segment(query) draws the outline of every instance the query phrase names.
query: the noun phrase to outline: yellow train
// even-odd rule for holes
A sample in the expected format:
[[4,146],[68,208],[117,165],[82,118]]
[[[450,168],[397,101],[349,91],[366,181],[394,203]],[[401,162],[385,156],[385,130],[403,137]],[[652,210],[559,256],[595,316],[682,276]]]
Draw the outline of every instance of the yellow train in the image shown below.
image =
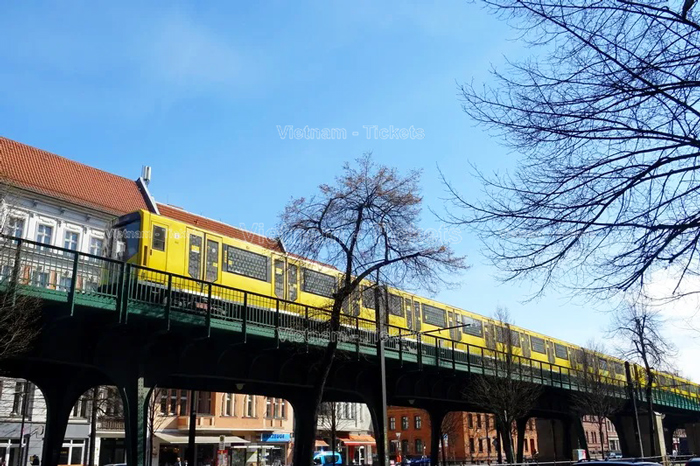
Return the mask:
[[[120,217],[113,225],[112,240],[108,246],[111,257],[144,267],[260,294],[314,307],[327,307],[341,274],[332,267],[285,252],[281,242],[248,232],[169,206],[160,205],[160,215],[143,210]],[[387,289],[383,298],[387,304],[388,323],[396,329],[426,332],[478,348],[503,351],[507,339],[512,343],[514,353],[538,361],[578,370],[582,369],[582,348],[557,339],[515,326],[510,326],[511,338],[506,337],[508,329],[493,319],[400,290]],[[370,320],[375,318],[375,293],[368,282],[351,305],[346,307],[346,313]],[[698,385],[671,374],[657,373],[655,386],[679,394],[699,398]],[[604,375],[622,381],[627,380],[623,360],[600,354],[597,366]],[[140,271],[139,280],[162,281],[146,271]],[[198,291],[185,287],[184,280],[174,279],[173,286],[194,293]],[[632,367],[633,377],[644,379],[642,368]],[[215,298],[223,299],[213,287]],[[442,329],[462,325],[462,328]]]

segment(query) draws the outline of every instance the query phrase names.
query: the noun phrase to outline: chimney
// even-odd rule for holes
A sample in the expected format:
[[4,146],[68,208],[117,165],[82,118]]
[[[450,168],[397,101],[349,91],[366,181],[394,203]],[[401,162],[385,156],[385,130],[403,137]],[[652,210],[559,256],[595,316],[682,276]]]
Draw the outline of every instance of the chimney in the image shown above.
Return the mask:
[[142,173],[141,177],[144,181],[147,186],[148,186],[151,179],[151,167],[149,166],[144,166],[146,165],[142,166]]

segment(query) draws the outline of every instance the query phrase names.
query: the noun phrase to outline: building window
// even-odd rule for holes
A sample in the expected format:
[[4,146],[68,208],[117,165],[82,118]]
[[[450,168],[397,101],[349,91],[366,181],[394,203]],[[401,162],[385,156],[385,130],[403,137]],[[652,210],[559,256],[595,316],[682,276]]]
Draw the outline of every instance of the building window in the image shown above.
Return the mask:
[[422,455],[424,451],[423,447],[423,443],[422,439],[416,439],[415,442],[415,452],[418,456],[418,454]]
[[402,416],[401,422],[401,426],[402,430],[406,430],[410,427],[409,426],[408,416]]
[[396,430],[396,426],[395,417],[390,417],[389,420],[389,429],[392,430]]
[[397,449],[396,447],[397,443],[396,441],[392,441],[390,442],[389,443],[389,453],[391,454],[395,454]]
[[211,406],[211,392],[198,392],[199,396],[197,406],[197,414],[212,415]]
[[475,443],[474,438],[469,438],[469,448],[471,453],[474,453],[475,449]]
[[223,394],[222,412],[222,416],[233,416],[234,411],[235,395],[231,393]]
[[39,224],[37,228],[36,242],[44,244],[51,244],[53,231],[53,227],[48,225]]
[[165,251],[166,231],[165,227],[155,226],[154,224],[153,231],[153,235],[152,246],[154,250]]
[[526,439],[523,443],[524,449],[525,452],[529,452],[528,443]]
[[9,217],[5,226],[4,230],[4,234],[10,236],[21,238],[24,233],[24,219],[16,217]]
[[188,408],[188,393],[185,389],[180,391],[179,413],[182,417],[183,416],[188,414],[187,410]]
[[59,289],[63,290],[64,291],[68,291],[71,289],[72,277],[70,276],[62,275],[60,278],[59,285]]
[[76,464],[77,465],[84,464],[83,456],[84,452],[85,442],[84,440],[65,440],[62,447],[59,457],[59,464],[68,465]]
[[287,418],[286,411],[286,400],[282,399],[280,401],[280,416],[282,419],[286,419]]
[[482,425],[482,418],[481,414],[477,414],[477,418],[476,416],[477,422],[477,428],[480,429],[481,429]]
[[12,411],[11,415],[24,415],[24,403],[25,393],[28,389],[27,382],[17,381],[15,384],[15,389],[13,399]]
[[415,429],[421,429],[422,427],[422,421],[421,416],[417,415],[414,418]]
[[401,445],[402,455],[406,455],[409,454],[409,440],[405,439],[401,441]]
[[178,395],[177,390],[170,390],[169,393],[169,410],[168,414],[171,415],[177,415],[178,411]]
[[102,255],[103,241],[103,240],[99,238],[91,237],[90,240],[89,249],[89,253],[93,255],[100,256]]
[[469,414],[468,417],[468,427],[469,429],[473,429],[474,425],[473,418],[474,418],[474,414]]
[[245,408],[245,417],[254,417],[255,415],[255,397],[252,395],[246,395]]
[[77,251],[79,243],[79,233],[70,231],[66,231],[64,238],[64,248],[69,249],[73,251]]
[[164,416],[167,415],[167,411],[168,391],[164,390],[160,392],[160,414]]
[[88,403],[89,399],[85,395],[78,400],[73,409],[72,417],[76,418],[80,418],[87,419],[88,415]]
[[48,287],[49,281],[49,272],[43,272],[35,269],[32,273],[32,278],[31,282],[33,286],[41,287],[45,288]]
[[483,439],[480,438],[478,443],[479,453],[483,453]]
[[273,417],[272,410],[273,400],[275,399],[268,397],[266,399],[266,405],[265,418],[269,418]]

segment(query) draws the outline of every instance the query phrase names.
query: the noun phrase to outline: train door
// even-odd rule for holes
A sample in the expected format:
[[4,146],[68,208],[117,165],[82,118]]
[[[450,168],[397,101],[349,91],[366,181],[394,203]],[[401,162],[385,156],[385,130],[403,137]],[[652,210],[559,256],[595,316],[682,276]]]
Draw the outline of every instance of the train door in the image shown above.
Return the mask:
[[203,243],[204,241],[202,233],[188,228],[187,231],[187,275],[192,278],[197,279],[201,279],[202,275],[202,267]]
[[456,329],[452,327],[454,327],[455,326],[454,313],[453,311],[449,311],[447,312],[448,318],[448,323],[447,327],[449,328],[449,333],[450,339],[454,340],[456,339],[454,335]]
[[521,333],[521,344],[524,358],[531,358],[530,340],[528,335],[523,333],[522,335]]
[[413,330],[413,317],[412,302],[410,298],[406,298],[405,301],[406,311],[407,327],[409,330]]
[[417,331],[421,331],[421,322],[420,303],[417,301],[413,301],[414,319],[415,324],[415,328],[413,328]]
[[494,324],[486,322],[484,325],[484,336],[487,349],[496,349],[495,328]]
[[555,364],[555,350],[554,345],[551,341],[547,340],[546,343],[546,347],[548,358],[549,363]]
[[[458,341],[461,341],[462,337],[462,331],[463,327],[456,327],[454,330],[454,339]],[[455,326],[459,326],[463,324],[463,316],[457,312],[455,310]]]
[[205,254],[206,252],[204,272],[204,280],[210,282],[217,282],[220,278],[220,268],[219,264],[221,263],[220,259],[221,249],[221,238],[206,233],[205,237],[206,245]]
[[285,297],[285,264],[283,259],[278,257],[273,257],[274,262],[273,267],[274,270],[273,275],[273,285],[274,293],[277,298],[284,299]]
[[151,247],[149,253],[146,241],[143,245],[143,252],[144,256],[141,263],[146,266],[160,270],[167,270],[167,237],[168,233],[166,225],[160,222],[152,221],[151,224]]

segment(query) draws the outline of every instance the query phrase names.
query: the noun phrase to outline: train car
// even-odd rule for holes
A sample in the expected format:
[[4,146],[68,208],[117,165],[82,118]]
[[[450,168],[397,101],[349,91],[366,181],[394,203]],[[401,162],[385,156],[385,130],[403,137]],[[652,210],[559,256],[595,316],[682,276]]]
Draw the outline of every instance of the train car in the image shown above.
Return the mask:
[[[139,281],[151,283],[154,290],[164,287],[165,275],[152,272],[166,272],[183,277],[174,279],[172,285],[183,293],[202,294],[202,290],[193,289],[188,278],[256,293],[264,297],[274,297],[302,305],[284,310],[298,313],[303,307],[327,309],[331,307],[333,294],[339,283],[341,273],[331,266],[286,252],[281,242],[240,230],[221,223],[168,207],[172,215],[159,215],[143,210],[120,217],[114,224],[108,249],[110,256],[143,267],[137,273]],[[365,280],[357,294],[342,309],[347,316],[358,316],[369,322],[375,320],[377,303],[386,309],[386,317],[392,336],[402,336],[408,343],[417,342],[419,333],[454,341],[460,351],[480,352],[482,356],[511,349],[512,353],[539,362],[579,371],[584,369],[583,348],[513,325],[506,325],[494,319],[397,289],[386,287],[376,288],[370,280]],[[659,372],[654,385],[685,396],[698,397],[698,386],[679,377]],[[624,361],[600,353],[595,366],[602,375],[621,381],[626,381]],[[645,372],[633,365],[632,377],[643,387]],[[213,298],[228,299],[214,288]],[[430,344],[430,336],[421,337]]]

